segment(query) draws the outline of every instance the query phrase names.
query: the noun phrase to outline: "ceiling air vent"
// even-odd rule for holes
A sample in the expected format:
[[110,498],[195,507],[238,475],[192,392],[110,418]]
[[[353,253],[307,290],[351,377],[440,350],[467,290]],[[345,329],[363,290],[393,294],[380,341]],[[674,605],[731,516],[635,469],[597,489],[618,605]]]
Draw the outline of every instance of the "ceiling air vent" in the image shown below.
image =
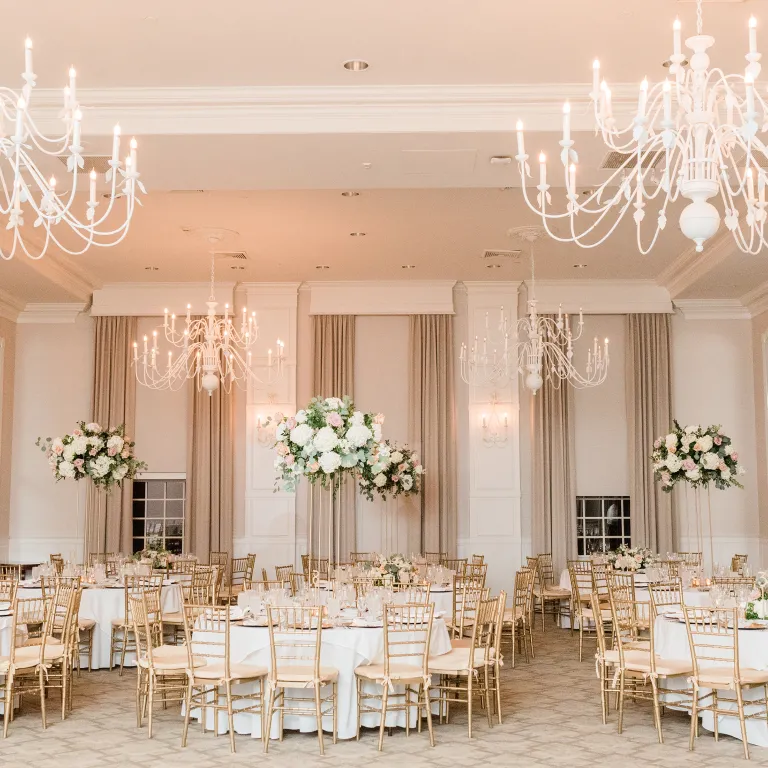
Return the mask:
[[216,259],[225,260],[244,261],[248,260],[247,253],[242,251],[233,251],[231,252],[215,252],[214,254]]
[[514,263],[518,263],[520,259],[521,250],[485,250],[482,255],[482,260],[497,260],[502,259]]
[[[617,151],[611,151],[606,154],[600,166],[601,170],[616,170],[622,168],[629,170],[635,168],[637,163],[637,153],[625,153]],[[647,169],[654,168],[661,161],[665,154],[664,151],[648,152],[643,158],[643,169]]]
[[[111,156],[87,155],[83,155],[84,167],[78,172],[88,174],[94,168],[98,174],[103,175],[110,169],[109,163]],[[68,159],[71,155],[61,155],[57,158],[66,166]]]

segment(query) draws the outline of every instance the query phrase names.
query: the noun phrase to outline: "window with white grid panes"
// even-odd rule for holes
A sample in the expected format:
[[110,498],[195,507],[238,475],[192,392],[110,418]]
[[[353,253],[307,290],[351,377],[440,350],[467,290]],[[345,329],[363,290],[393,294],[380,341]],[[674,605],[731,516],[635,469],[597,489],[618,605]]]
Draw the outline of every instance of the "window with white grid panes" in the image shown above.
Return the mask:
[[148,542],[154,541],[169,551],[178,554],[182,553],[183,544],[185,497],[185,479],[152,479],[150,480],[134,480],[133,485],[133,552],[138,552],[147,547]]
[[593,554],[613,551],[622,544],[631,545],[630,512],[630,497],[602,496],[579,496],[577,500],[577,551],[579,556],[589,556]]

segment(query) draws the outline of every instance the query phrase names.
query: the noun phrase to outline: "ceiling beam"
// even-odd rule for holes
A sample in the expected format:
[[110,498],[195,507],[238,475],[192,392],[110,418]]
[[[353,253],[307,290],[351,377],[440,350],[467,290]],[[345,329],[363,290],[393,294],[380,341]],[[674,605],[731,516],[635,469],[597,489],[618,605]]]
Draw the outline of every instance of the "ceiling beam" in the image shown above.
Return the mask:
[[697,253],[694,244],[682,253],[663,270],[655,282],[666,288],[673,299],[700,280],[704,275],[730,257],[735,252],[737,247],[733,239],[732,233],[723,227],[724,231],[706,244],[703,252]]

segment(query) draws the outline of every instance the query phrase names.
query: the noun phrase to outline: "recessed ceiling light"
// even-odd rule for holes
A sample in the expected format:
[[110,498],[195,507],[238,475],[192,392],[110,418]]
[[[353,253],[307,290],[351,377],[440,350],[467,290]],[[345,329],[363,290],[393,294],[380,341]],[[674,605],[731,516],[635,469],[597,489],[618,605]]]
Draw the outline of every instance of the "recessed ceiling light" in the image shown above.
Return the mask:
[[366,236],[367,233],[363,232],[352,232],[351,231],[350,236],[355,237],[362,237]]
[[244,270],[245,268],[244,266],[240,265],[232,265],[230,268],[233,270]]
[[316,268],[318,270],[326,270],[330,269],[329,265],[316,265],[315,269]]
[[583,263],[578,263],[573,265],[573,268],[580,269],[586,268],[587,266],[587,264]]
[[146,21],[150,22],[154,22],[158,21],[158,17],[151,15],[146,15],[143,20]]
[[499,264],[490,263],[485,265],[487,269],[496,269],[501,268],[501,266],[503,265]]
[[348,60],[343,63],[343,66],[346,70],[358,72],[359,71],[363,71],[370,67],[367,61],[360,59],[351,59],[353,60]]
[[406,270],[415,269],[416,267],[416,265],[411,265],[405,264],[407,265],[401,265],[401,268]]
[[503,165],[511,164],[512,160],[512,156],[502,155],[498,155],[490,157],[490,163],[493,164],[505,164]]
[[159,267],[155,266],[146,266],[143,268],[147,271],[158,271],[159,269]]
[[347,197],[355,197],[360,195],[360,193],[356,191],[345,191],[341,193],[342,196]]

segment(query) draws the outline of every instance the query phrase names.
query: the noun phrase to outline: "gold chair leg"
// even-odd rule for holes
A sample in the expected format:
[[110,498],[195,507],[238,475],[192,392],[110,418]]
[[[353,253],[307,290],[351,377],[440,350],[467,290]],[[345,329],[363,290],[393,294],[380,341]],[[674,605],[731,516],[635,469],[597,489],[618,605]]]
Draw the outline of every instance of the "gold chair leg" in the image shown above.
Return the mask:
[[234,718],[233,709],[232,692],[231,681],[227,679],[226,686],[227,708],[228,723],[230,738],[230,746],[232,754],[236,752],[235,743]]
[[435,744],[431,707],[430,686],[424,685],[424,693],[427,722],[430,742],[430,746],[434,748]]
[[663,735],[660,710],[658,692],[658,686],[656,678],[651,677],[651,683],[653,695],[653,700],[654,720],[658,735],[658,740],[660,744],[663,744]]
[[193,688],[191,680],[189,679],[185,693],[185,712],[181,746],[186,748],[192,705],[192,688]]
[[620,672],[619,702],[618,705],[618,733],[621,734],[623,729],[623,713],[624,705],[625,683],[625,673],[623,669]]
[[378,751],[381,752],[383,748],[383,743],[385,728],[388,699],[388,687],[385,683],[383,687],[381,711],[381,719],[379,732]]
[[736,691],[738,711],[745,759],[749,760],[750,759],[746,728],[742,687],[737,684],[736,687]]
[[4,716],[3,729],[3,738],[7,738],[7,732],[13,706],[13,674],[10,672],[6,675],[5,688]]
[[264,747],[264,753],[268,753],[271,734],[272,719],[274,711],[275,688],[270,685],[269,692],[266,721],[263,725],[264,731],[263,735]]
[[314,690],[316,713],[318,732],[318,738],[321,756],[324,756],[324,743],[323,734],[322,715],[320,699],[320,684],[316,683],[314,686]]
[[467,687],[468,689],[467,693],[468,705],[468,738],[472,739],[472,719],[473,697],[473,688],[472,683],[473,675],[471,670],[467,676],[468,683]]
[[697,712],[698,698],[698,688],[694,684],[693,689],[691,717],[689,744],[689,751],[693,751],[695,739],[697,735],[698,725],[698,716]]
[[717,690],[713,689],[712,693],[713,699],[713,706],[715,711],[714,716],[714,737],[716,742],[719,741],[719,718],[717,713],[718,705],[718,699]]

